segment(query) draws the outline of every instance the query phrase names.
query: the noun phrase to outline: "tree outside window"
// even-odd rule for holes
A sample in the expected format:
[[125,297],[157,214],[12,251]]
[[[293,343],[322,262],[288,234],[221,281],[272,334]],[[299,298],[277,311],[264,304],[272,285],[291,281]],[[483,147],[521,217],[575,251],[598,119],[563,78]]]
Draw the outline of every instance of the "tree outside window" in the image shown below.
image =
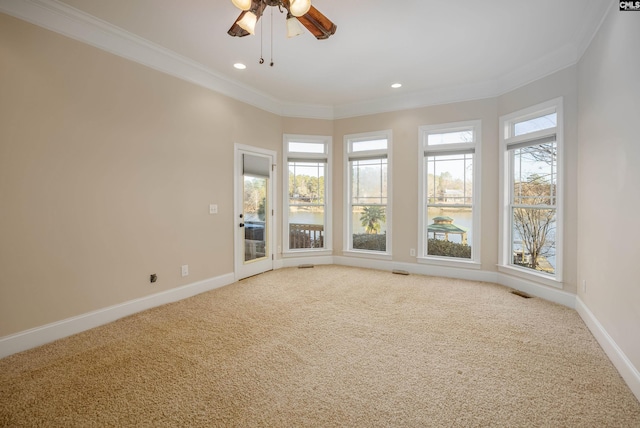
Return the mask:
[[514,176],[513,181],[512,213],[513,231],[513,264],[539,271],[553,274],[555,270],[556,198],[557,151],[555,142],[550,142],[519,148],[512,151]]
[[563,216],[562,204],[563,150],[563,98],[557,98],[510,114],[500,118],[501,172],[501,216],[500,269],[506,268],[508,273],[529,278],[553,286],[559,286],[562,280]]

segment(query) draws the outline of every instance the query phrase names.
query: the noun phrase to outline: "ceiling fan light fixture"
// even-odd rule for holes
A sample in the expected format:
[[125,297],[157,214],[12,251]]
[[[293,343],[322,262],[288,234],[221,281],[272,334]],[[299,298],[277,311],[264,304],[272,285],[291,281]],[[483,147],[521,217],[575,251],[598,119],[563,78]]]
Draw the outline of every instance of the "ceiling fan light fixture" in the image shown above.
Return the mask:
[[255,34],[255,28],[257,20],[257,15],[250,11],[245,13],[243,17],[237,23],[240,27],[252,35]]
[[301,35],[304,31],[304,27],[302,25],[296,17],[289,13],[287,17],[286,23],[287,27],[287,38],[290,38]]
[[248,10],[243,10],[236,19],[227,34],[233,37],[243,37],[254,33],[257,23],[264,14],[265,9],[271,8],[272,21],[271,29],[273,37],[273,8],[277,8],[282,13],[287,11],[286,20],[286,35],[290,38],[300,34],[308,30],[317,40],[324,40],[335,34],[337,26],[324,15],[311,5],[312,0],[232,0],[233,4],[239,7],[246,7],[246,1],[251,1],[250,6]]
[[252,4],[252,0],[232,0],[232,2],[235,6],[241,10],[246,11],[250,9]]
[[311,6],[311,0],[291,0],[289,9],[291,14],[296,17],[304,16],[310,10]]

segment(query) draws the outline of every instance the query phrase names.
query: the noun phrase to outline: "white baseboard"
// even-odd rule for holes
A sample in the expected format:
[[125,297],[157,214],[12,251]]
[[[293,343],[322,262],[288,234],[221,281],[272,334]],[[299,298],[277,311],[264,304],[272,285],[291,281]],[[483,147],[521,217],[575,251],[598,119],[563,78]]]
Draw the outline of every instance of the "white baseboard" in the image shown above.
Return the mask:
[[334,256],[305,256],[303,257],[289,257],[281,259],[275,261],[274,265],[274,269],[277,269],[291,267],[296,267],[303,264],[323,265],[330,264],[334,263]]
[[365,268],[385,270],[403,270],[413,274],[427,275],[486,282],[497,282],[497,273],[484,271],[477,269],[469,269],[421,264],[368,259],[364,258],[349,256],[334,256],[334,263],[340,265]]
[[[105,324],[131,314],[196,295],[234,282],[234,273],[224,275],[102,309],[11,335],[0,339],[0,358]],[[404,270],[410,273],[498,283],[572,308],[576,307],[576,296],[554,288],[543,286],[527,280],[496,272],[488,272],[483,270],[448,267],[370,259],[350,256],[307,256],[279,259],[274,262],[274,269],[298,266],[302,264],[313,264],[317,265],[332,264],[373,269],[379,269],[391,271],[395,269]]]
[[316,257],[304,257],[281,259],[274,264],[274,269],[297,266],[301,264],[336,264],[346,266],[392,271],[396,269],[406,271],[413,274],[417,274],[496,283],[502,285],[575,309],[575,295],[555,288],[543,285],[524,279],[497,272],[491,272],[478,269],[470,269],[414,263],[395,262],[390,260],[383,260],[352,256],[320,256]]
[[148,296],[101,309],[63,320],[0,338],[0,358],[45,344],[116,320],[154,307],[180,300],[233,283],[235,278],[233,272]]
[[566,292],[556,288],[539,284],[529,280],[513,276],[503,273],[498,273],[497,283],[517,290],[525,292],[534,296],[566,306],[575,310],[576,304],[576,295],[571,293]]
[[534,296],[542,298],[575,309],[575,295],[550,287],[534,283],[534,282],[500,273],[473,269],[428,265],[422,264],[375,260],[354,257],[334,256],[334,263],[342,265],[374,269],[391,270],[397,269],[406,271],[410,273],[452,278],[495,283],[525,292]]
[[629,387],[638,400],[640,401],[640,372],[631,362],[598,320],[581,299],[577,296],[576,301],[576,310],[607,355]]

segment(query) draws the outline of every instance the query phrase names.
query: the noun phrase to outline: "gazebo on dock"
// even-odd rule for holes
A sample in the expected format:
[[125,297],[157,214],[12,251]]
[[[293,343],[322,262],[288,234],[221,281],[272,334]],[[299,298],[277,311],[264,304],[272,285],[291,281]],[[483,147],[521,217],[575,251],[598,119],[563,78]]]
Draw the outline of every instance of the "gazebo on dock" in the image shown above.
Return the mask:
[[449,241],[449,235],[452,234],[457,235],[461,235],[461,243],[467,245],[467,230],[460,226],[453,224],[453,219],[447,216],[440,216],[433,219],[434,223],[428,225],[428,235],[432,234],[431,239],[437,239],[443,236],[445,240]]

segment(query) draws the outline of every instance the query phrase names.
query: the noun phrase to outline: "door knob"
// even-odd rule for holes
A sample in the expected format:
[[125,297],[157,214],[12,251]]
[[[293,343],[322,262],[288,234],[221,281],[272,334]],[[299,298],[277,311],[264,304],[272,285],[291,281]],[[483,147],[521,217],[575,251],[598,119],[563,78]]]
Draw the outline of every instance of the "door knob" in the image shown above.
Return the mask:
[[246,225],[244,223],[240,223],[239,226],[239,227],[243,227]]

